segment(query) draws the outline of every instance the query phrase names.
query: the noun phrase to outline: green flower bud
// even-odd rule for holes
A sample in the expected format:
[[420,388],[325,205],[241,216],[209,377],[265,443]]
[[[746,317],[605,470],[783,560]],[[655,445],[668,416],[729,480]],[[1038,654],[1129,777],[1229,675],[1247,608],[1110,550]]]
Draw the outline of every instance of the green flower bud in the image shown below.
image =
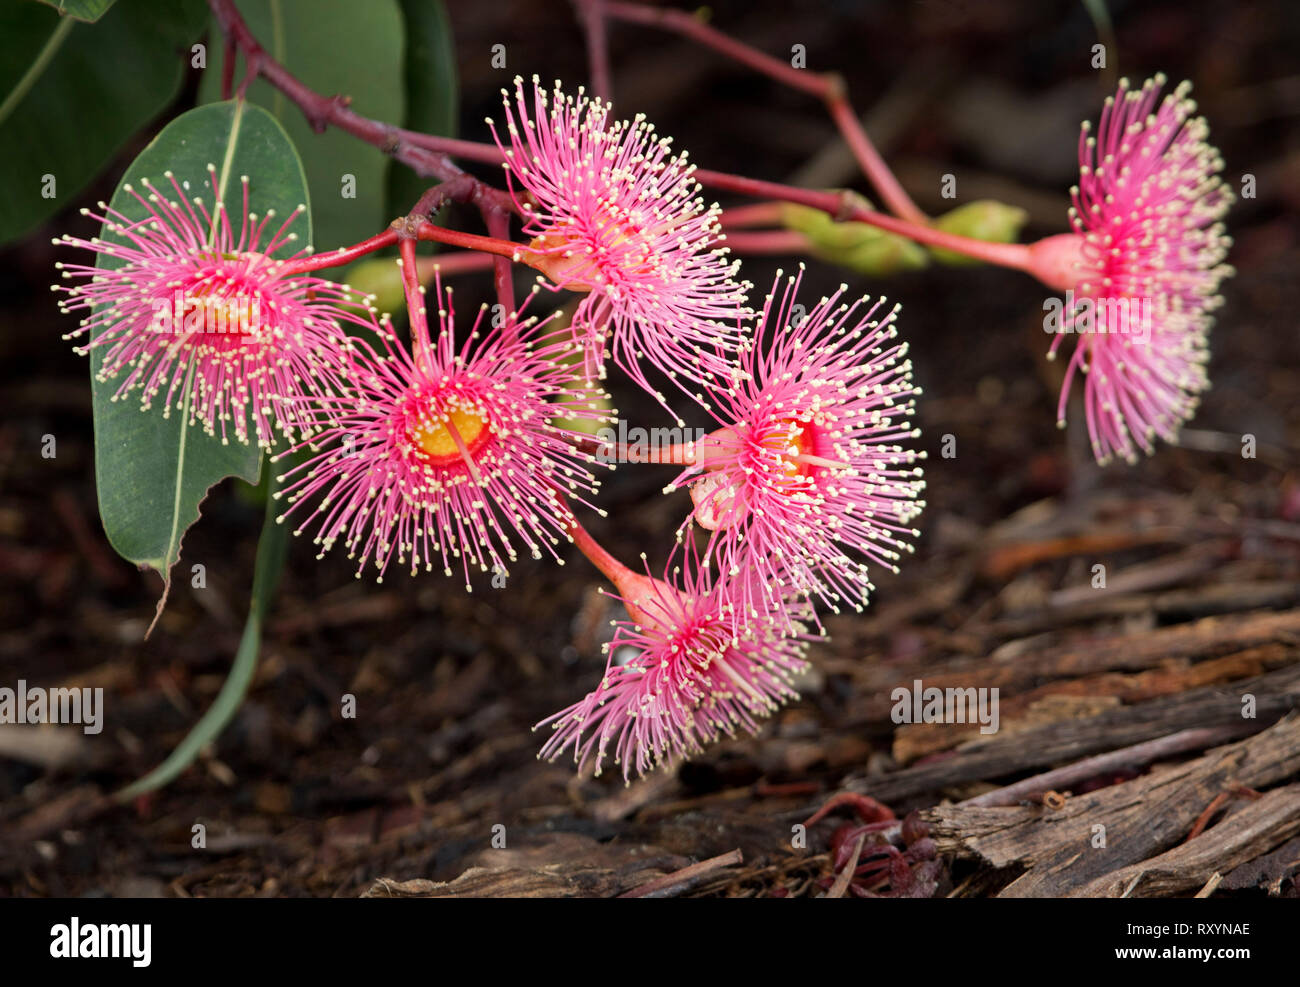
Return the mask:
[[[787,228],[801,233],[808,239],[813,255],[828,262],[866,275],[885,276],[904,270],[913,270],[925,267],[929,260],[926,250],[909,239],[884,231],[865,223],[853,221],[838,222],[822,211],[794,204],[783,204],[782,221]],[[867,200],[854,194],[855,203],[865,208],[872,208]]]
[[[931,224],[934,228],[978,240],[1001,243],[1012,243],[1017,241],[1021,230],[1029,215],[1023,209],[993,200],[979,200],[961,206],[933,220]],[[957,266],[973,266],[984,262],[962,254],[935,247],[931,252],[936,260],[945,264]]]
[[359,292],[376,296],[374,303],[380,312],[395,313],[404,311],[405,303],[401,271],[393,258],[377,258],[373,257],[358,261],[347,268],[341,280]]

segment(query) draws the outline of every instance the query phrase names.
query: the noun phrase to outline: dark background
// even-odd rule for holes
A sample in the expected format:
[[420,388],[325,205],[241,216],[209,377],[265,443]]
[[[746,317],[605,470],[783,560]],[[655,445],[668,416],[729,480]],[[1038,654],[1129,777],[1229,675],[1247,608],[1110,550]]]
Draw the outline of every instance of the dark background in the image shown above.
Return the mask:
[[[149,127],[76,205],[0,258],[0,661],[4,680],[105,688],[105,732],[73,743],[52,767],[40,750],[0,752],[0,894],[358,895],[379,878],[449,880],[490,857],[491,826],[506,825],[512,865],[559,868],[556,889],[599,892],[632,885],[571,876],[586,868],[663,870],[742,846],[747,868],[705,890],[735,894],[804,889],[827,872],[823,856],[790,861],[788,828],[848,777],[892,770],[894,726],[878,714],[880,669],[935,663],[1106,632],[1142,631],[1169,619],[1156,611],[1014,632],[1014,618],[1040,617],[1058,592],[1087,584],[1090,566],[1172,565],[1149,589],[1295,584],[1300,574],[1300,342],[1296,314],[1300,301],[1300,17],[1290,1],[1179,3],[1109,3],[1117,40],[1109,61],[1136,83],[1156,71],[1191,80],[1234,189],[1253,173],[1258,197],[1237,202],[1228,217],[1236,269],[1212,337],[1212,383],[1184,448],[1165,447],[1135,467],[1091,465],[1078,419],[1064,435],[1054,426],[1058,380],[1043,360],[1042,286],[1012,271],[942,268],[874,280],[809,262],[808,292],[849,287],[898,299],[923,395],[919,407],[929,486],[918,551],[898,577],[878,573],[876,599],[865,617],[831,619],[832,641],[814,648],[805,697],[774,718],[759,738],[723,743],[681,771],[626,790],[617,775],[579,780],[570,763],[538,764],[531,725],[595,687],[604,664],[598,648],[615,613],[596,593],[597,576],[575,551],[565,567],[522,561],[505,589],[395,571],[383,585],[357,580],[342,553],[318,563],[310,543],[296,542],[266,636],[260,669],[245,706],[212,751],[167,789],[126,808],[105,808],[98,798],[158,764],[215,696],[235,650],[246,606],[261,509],[230,482],[213,492],[186,543],[172,598],[151,640],[141,641],[161,585],[114,555],[97,520],[87,364],[59,336],[71,328],[52,300],[54,234],[92,232],[75,208],[110,194],[124,166],[165,120]],[[1080,2],[919,1],[882,3],[717,2],[712,23],[779,57],[804,43],[810,68],[842,71],[875,139],[923,210],[941,213],[940,175],[956,174],[960,202],[992,196],[1030,210],[1026,239],[1064,230],[1080,120],[1095,117],[1114,80],[1088,66],[1097,31]],[[610,28],[616,107],[622,116],[643,110],[703,167],[819,186],[863,185],[835,153],[836,132],[818,103],[660,31],[615,23]],[[461,136],[480,140],[514,73],[585,82],[583,39],[565,2],[451,2],[463,98]],[[662,561],[688,500],[657,493],[671,474],[657,467],[622,468],[609,479],[589,528],[622,558]],[[1027,532],[1062,538],[1102,528],[1127,534],[1103,553],[1058,553],[1009,571],[989,562],[1004,539]],[[490,286],[485,275],[458,278],[464,313]],[[649,422],[654,408],[618,384],[619,409]],[[748,260],[745,275],[762,287],[786,258]],[[193,591],[184,575],[195,560],[207,564],[207,589]],[[357,695],[358,718],[340,720],[339,696]],[[208,850],[189,848],[194,823],[207,825]],[[507,44],[508,69],[490,68],[490,47]],[[1242,434],[1258,437],[1258,458],[1240,457]],[[57,436],[57,459],[40,457],[43,435]],[[938,457],[943,435],[956,437],[956,459]],[[959,791],[903,800],[900,811]]]

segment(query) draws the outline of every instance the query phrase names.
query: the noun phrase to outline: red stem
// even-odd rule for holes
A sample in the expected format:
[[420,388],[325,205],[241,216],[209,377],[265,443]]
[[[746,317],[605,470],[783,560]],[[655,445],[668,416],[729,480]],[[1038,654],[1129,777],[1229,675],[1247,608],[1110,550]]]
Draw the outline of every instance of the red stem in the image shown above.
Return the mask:
[[751,47],[710,26],[690,13],[675,9],[651,7],[640,4],[604,0],[601,5],[606,14],[621,20],[655,27],[674,32],[698,42],[787,85],[821,98],[825,98],[828,84],[824,78],[814,73],[795,68],[790,64]]
[[725,229],[735,229],[751,227],[780,226],[783,222],[782,207],[780,202],[763,202],[749,205],[732,207],[723,210],[719,218],[720,225]]
[[416,364],[428,373],[433,365],[424,291],[420,283],[415,250],[416,240],[404,236],[399,242],[403,288],[410,321],[410,329]]
[[288,266],[283,273],[285,277],[347,264],[360,257],[397,243],[398,235],[395,229],[390,228],[353,246],[306,257]]
[[630,577],[635,579],[635,574],[615,558],[598,543],[574,517],[570,515],[569,530],[575,544],[588,560],[622,592]]
[[[319,132],[331,124],[382,150],[424,176],[434,176],[447,180],[466,174],[449,159],[448,152],[432,147],[418,134],[359,115],[347,108],[351,98],[344,96],[325,97],[303,84],[265,50],[250,31],[232,0],[207,0],[215,18],[228,40],[244,53],[250,77],[260,76],[283,93],[298,106],[312,127]],[[513,211],[513,200],[506,192],[491,187],[471,177],[472,186],[467,198],[481,208],[493,207]]]
[[608,15],[622,20],[656,27],[682,35],[797,90],[816,96],[826,104],[831,116],[866,176],[877,190],[886,206],[897,215],[917,223],[924,223],[927,217],[913,202],[875,148],[849,103],[843,78],[835,73],[822,74],[795,68],[787,62],[768,55],[712,27],[688,12],[679,10],[655,8],[619,0],[596,0]]
[[[866,223],[924,244],[950,250],[990,263],[1024,271],[1029,271],[1029,245],[992,243],[941,231],[922,223],[899,218],[853,204],[844,193],[807,189],[698,168],[693,174],[702,185],[753,198],[795,203],[825,212],[840,221],[852,220]],[[738,217],[727,225],[747,226],[757,222],[773,204],[769,202],[724,210],[724,221],[728,214]],[[478,144],[479,159],[501,161],[501,154],[494,146]],[[430,146],[446,147],[448,139],[424,135]],[[754,214],[746,213],[752,207]]]
[[802,189],[791,186],[701,169],[693,174],[703,185],[756,198],[778,199],[804,205],[826,212],[839,221],[850,220],[863,222],[927,245],[952,250],[980,260],[1027,272],[1030,266],[1030,246],[1023,244],[992,243],[941,231],[928,226],[884,214],[854,204],[849,194]]
[[801,233],[791,230],[775,230],[777,231],[731,232],[726,233],[726,244],[738,253],[760,254],[797,255],[809,253],[811,246],[807,238]]
[[854,156],[887,207],[899,217],[921,224],[927,222],[927,216],[912,200],[874,146],[849,102],[841,84],[838,91],[825,99],[832,117]]
[[583,24],[586,41],[592,91],[597,98],[607,102],[612,98],[611,78],[608,53],[606,23],[600,0],[574,0]]
[[696,443],[686,443],[660,447],[653,447],[649,450],[645,462],[653,464],[684,466],[696,464]]
[[510,259],[516,259],[523,246],[506,239],[477,235],[449,229],[424,221],[419,224],[416,230],[417,238],[421,240],[444,243],[464,248],[483,252]]
[[409,131],[401,131],[404,140],[413,145],[447,155],[483,163],[499,165],[504,161],[504,156],[495,144],[479,142]]
[[233,41],[227,36],[224,42],[224,53],[221,80],[221,99],[226,102],[232,98],[233,88],[233,76],[237,52]]
[[[515,252],[509,256],[497,255],[494,260],[494,284],[499,303],[503,306],[506,313],[512,314],[516,312],[512,262]],[[485,214],[489,235],[493,238],[505,243],[509,243],[510,229],[509,214],[493,210]]]
[[[504,159],[499,149],[492,145],[411,132],[360,116],[347,109],[345,97],[325,98],[303,85],[264,51],[248,29],[231,0],[207,0],[218,23],[249,61],[250,71],[259,74],[297,104],[312,125],[321,130],[330,123],[385,151],[422,174],[437,175],[445,180],[465,175],[449,158],[452,153],[483,162],[498,163]],[[981,260],[1021,270],[1028,270],[1028,246],[1019,244],[992,244],[935,230],[919,222],[911,222],[848,204],[844,197],[832,192],[819,192],[717,172],[699,170],[694,175],[703,184],[752,197],[794,202],[825,211],[839,219],[855,219],[924,243],[956,251]],[[681,31],[803,90],[831,99],[835,96],[830,78],[799,70],[733,40],[680,11],[665,10],[618,2],[603,2],[606,15]],[[466,197],[482,209],[515,210],[513,201],[507,192],[486,185],[471,176],[472,192]],[[502,243],[486,237],[477,239],[489,243]]]
[[445,277],[465,273],[491,269],[497,262],[496,256],[477,251],[462,251],[464,252],[441,253],[431,257],[417,257],[417,268],[421,282],[424,283],[433,278],[435,271]]

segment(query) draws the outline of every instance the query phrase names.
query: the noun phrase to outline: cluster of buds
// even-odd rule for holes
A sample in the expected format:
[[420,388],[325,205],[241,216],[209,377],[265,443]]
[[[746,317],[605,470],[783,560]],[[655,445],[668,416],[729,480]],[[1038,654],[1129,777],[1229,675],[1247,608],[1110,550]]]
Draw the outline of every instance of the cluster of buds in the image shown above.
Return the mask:
[[[319,266],[286,252],[296,214],[281,224],[248,213],[247,179],[238,236],[216,186],[211,209],[174,178],[132,193],[144,216],[132,219],[104,207],[98,217],[111,239],[61,240],[99,253],[96,266],[66,265],[65,310],[90,310],[74,336],[99,355],[98,373],[149,408],[156,398],[210,432],[294,456],[283,480],[286,511],[325,553],[337,543],[380,580],[391,565],[457,572],[506,572],[520,551],[562,562],[562,547],[573,542],[609,579],[627,613],[608,648],[607,672],[593,693],[550,718],[544,757],[571,753],[598,772],[609,757],[627,777],[695,753],[720,737],[750,730],[794,693],[808,645],[824,632],[818,613],[865,606],[877,568],[892,569],[912,547],[924,486],[913,416],[918,395],[895,304],[845,294],[800,302],[800,275],[779,275],[759,306],[728,252],[716,204],[706,204],[694,167],[642,118],[618,122],[601,100],[541,88],[536,79],[504,93],[504,124],[490,124],[527,242],[460,238],[540,271],[539,286],[583,295],[566,328],[513,311],[457,334],[451,291],[434,279],[432,320],[413,270],[413,241],[402,251],[412,338],[407,346],[369,296],[308,273]],[[1158,104],[1159,81],[1109,101],[1096,138],[1085,128],[1072,233],[999,254],[1048,283],[1088,297],[1157,293],[1165,304],[1144,350],[1102,331],[1079,337],[1066,379],[1087,371],[1086,409],[1098,459],[1130,454],[1187,418],[1204,383],[1205,339],[1227,243],[1219,221],[1230,197],[1215,173],[1222,167],[1182,87]],[[717,424],[703,439],[656,450],[650,461],[681,467],[665,491],[687,490],[691,498],[662,578],[631,570],[600,547],[574,516],[578,507],[597,511],[598,467],[625,457],[592,436],[608,431],[607,360],[666,409],[692,402]],[[915,239],[945,250],[962,241],[935,227]],[[672,383],[672,398],[654,385],[652,372]]]

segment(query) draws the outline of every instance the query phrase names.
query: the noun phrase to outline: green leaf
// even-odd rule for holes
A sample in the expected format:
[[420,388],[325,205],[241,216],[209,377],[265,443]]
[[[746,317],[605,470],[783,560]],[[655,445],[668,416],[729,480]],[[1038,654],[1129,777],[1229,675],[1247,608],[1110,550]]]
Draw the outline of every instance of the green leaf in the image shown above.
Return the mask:
[[[318,93],[351,97],[351,110],[384,121],[401,121],[405,113],[400,59],[403,48],[403,27],[396,0],[370,0],[361,11],[353,0],[240,0],[239,9],[252,32],[267,50],[295,76]],[[248,86],[247,99],[273,112],[303,153],[313,204],[316,242],[326,250],[360,241],[382,230],[391,219],[385,205],[385,182],[390,159],[379,150],[336,128],[314,133],[297,106],[261,79]],[[213,52],[199,89],[200,103],[219,100],[224,48]],[[353,176],[355,197],[344,197],[346,175]],[[245,76],[242,57],[235,72],[236,85]],[[221,36],[213,23],[213,37]]]
[[[406,114],[401,124],[405,129],[448,137],[456,137],[459,99],[456,54],[450,22],[442,0],[399,0],[405,24],[406,41],[403,76],[406,98]],[[421,177],[405,166],[393,161],[389,170],[387,209],[390,218],[406,213],[431,184],[430,179]]]
[[64,17],[90,23],[98,21],[110,7],[114,5],[115,0],[38,0],[53,7]]
[[206,8],[201,0],[156,3],[149,0],[123,0],[91,27],[42,4],[10,1],[0,4],[0,120],[0,147],[7,149],[0,161],[0,243],[22,236],[57,210],[67,206],[136,132],[174,101],[191,59],[190,45],[203,29]]
[[[113,401],[119,382],[97,380],[103,352],[91,349],[97,485],[101,517],[110,543],[124,558],[160,572],[166,585],[157,610],[162,610],[185,530],[198,519],[200,505],[210,487],[231,474],[256,483],[262,455],[255,445],[228,444],[188,424],[188,392],[167,418],[159,401],[149,412],[142,412],[136,392]],[[122,182],[138,186],[145,177],[159,184],[166,170],[190,185],[190,195],[201,195],[210,161],[218,167],[218,181],[234,223],[243,212],[241,174],[250,176],[250,210],[263,216],[271,208],[284,217],[309,200],[302,166],[291,141],[272,116],[256,106],[227,101],[191,110],[170,123],[128,168]],[[111,207],[130,219],[143,218],[144,208],[120,184]],[[311,241],[310,211],[298,220],[299,247]],[[97,263],[106,268],[118,267],[122,261],[101,253]],[[118,239],[106,227],[100,234],[106,240]],[[212,207],[210,190],[204,201]]]
[[116,793],[116,800],[126,801],[167,784],[189,766],[204,746],[215,740],[241,706],[255,672],[260,646],[263,624],[277,587],[287,553],[288,527],[275,521],[281,507],[273,495],[280,487],[273,464],[267,471],[271,476],[262,532],[259,540],[255,564],[250,609],[231,670],[212,706],[164,761],[146,775]]

